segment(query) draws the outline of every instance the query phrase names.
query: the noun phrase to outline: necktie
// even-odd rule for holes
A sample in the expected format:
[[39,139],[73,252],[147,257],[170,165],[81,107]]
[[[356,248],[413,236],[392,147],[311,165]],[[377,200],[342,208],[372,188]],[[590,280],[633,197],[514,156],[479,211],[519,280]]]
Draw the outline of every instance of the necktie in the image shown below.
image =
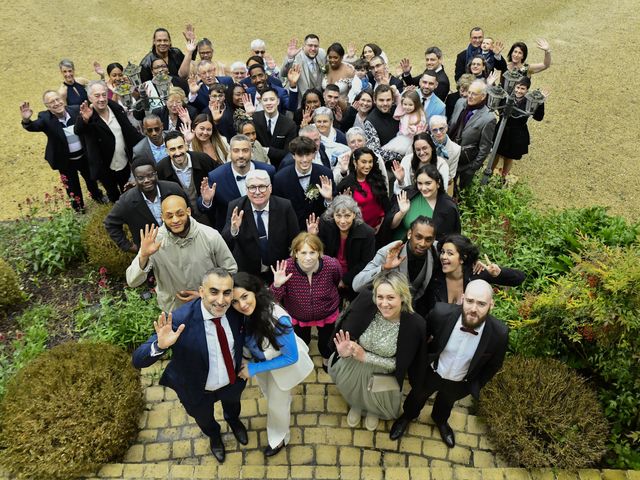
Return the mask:
[[475,330],[474,329],[463,326],[461,326],[460,329],[461,331],[472,334],[477,336],[478,334],[479,333]]
[[230,384],[235,384],[236,376],[233,361],[230,350],[225,330],[224,329],[221,324],[221,317],[212,318],[216,328],[216,333],[223,357],[225,365],[229,378]]
[[268,247],[268,239],[266,230],[265,225],[262,218],[263,210],[256,210],[256,225],[259,238],[259,246],[263,265],[268,265],[267,253]]
[[241,181],[245,180],[246,176],[236,175],[236,181]]
[[272,136],[272,120],[270,117],[268,120],[268,126],[269,136]]

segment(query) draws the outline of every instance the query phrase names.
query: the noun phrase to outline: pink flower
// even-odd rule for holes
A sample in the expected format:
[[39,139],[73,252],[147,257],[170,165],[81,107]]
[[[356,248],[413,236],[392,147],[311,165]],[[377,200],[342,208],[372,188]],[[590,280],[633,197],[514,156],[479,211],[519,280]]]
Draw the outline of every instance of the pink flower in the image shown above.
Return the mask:
[[99,288],[105,288],[107,287],[107,283],[105,279],[103,278],[98,281],[98,284]]
[[104,276],[106,275],[108,271],[107,271],[106,267],[102,266],[99,270],[99,274],[102,276]]

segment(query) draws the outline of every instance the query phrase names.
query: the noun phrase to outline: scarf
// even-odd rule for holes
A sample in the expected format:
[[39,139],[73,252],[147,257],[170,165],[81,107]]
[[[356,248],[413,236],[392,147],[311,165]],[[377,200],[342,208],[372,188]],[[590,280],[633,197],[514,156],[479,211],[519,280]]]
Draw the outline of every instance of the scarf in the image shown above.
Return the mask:
[[437,156],[439,156],[443,158],[448,160],[449,158],[448,152],[446,148],[447,140],[448,140],[448,136],[446,136],[444,142],[440,143],[433,139],[436,149]]
[[466,49],[466,53],[465,68],[467,64],[468,65],[472,58],[483,53],[480,47],[473,47],[470,43]]

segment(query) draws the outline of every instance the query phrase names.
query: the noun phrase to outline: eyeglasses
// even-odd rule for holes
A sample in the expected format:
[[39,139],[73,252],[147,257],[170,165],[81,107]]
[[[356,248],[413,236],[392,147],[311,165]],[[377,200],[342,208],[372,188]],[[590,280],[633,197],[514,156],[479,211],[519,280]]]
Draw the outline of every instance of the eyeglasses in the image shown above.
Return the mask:
[[151,174],[143,176],[135,176],[136,181],[140,182],[144,182],[146,180],[152,180],[156,178],[157,174],[156,172],[151,173]]
[[266,52],[265,50],[254,50],[254,53],[258,55],[263,54],[267,53]]
[[431,132],[434,133],[438,133],[446,131],[447,127],[437,127],[435,128],[431,128]]
[[271,185],[254,185],[250,186],[247,186],[247,191],[251,193],[255,193],[257,192],[261,193],[265,193],[269,187]]

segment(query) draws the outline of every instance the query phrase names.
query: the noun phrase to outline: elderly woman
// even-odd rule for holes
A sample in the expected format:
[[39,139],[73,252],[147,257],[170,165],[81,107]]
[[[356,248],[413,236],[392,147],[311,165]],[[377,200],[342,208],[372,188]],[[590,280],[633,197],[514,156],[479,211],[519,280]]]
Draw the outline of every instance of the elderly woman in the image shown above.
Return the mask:
[[352,288],[353,279],[367,264],[375,256],[376,250],[375,230],[364,222],[361,211],[357,203],[350,195],[337,195],[319,220],[311,216],[307,224],[307,230],[311,233],[317,233],[325,246],[325,254],[337,259],[341,268],[341,280],[339,286],[343,297],[351,298],[355,295]]
[[246,334],[244,347],[250,354],[250,361],[243,364],[238,376],[246,380],[255,376],[261,390],[267,401],[267,432],[268,446],[263,452],[266,458],[275,455],[290,441],[290,419],[291,389],[303,381],[313,371],[313,364],[308,354],[308,347],[300,342],[301,349],[294,333],[289,314],[281,307],[275,304],[271,293],[264,285],[260,278],[244,272],[234,274],[234,282],[232,306],[245,317]]
[[450,176],[448,163],[436,153],[436,147],[430,134],[424,132],[415,135],[412,141],[412,152],[406,155],[401,162],[394,160],[392,164],[392,170],[396,179],[394,183],[394,193],[397,194],[404,188],[410,186],[414,181],[414,175],[418,168],[424,165],[431,164],[436,166],[442,177],[444,185],[448,185]]
[[[351,127],[346,133],[347,143],[351,152],[347,152],[339,157],[333,169],[333,175],[334,181],[337,185],[348,175],[351,161],[351,155],[355,150],[366,146],[366,136],[364,130],[358,127]],[[383,159],[376,156],[378,167],[385,179],[386,184],[388,184],[388,177],[386,168]]]
[[348,425],[355,428],[360,422],[362,413],[366,411],[365,428],[374,432],[380,419],[395,419],[399,417],[402,399],[402,385],[407,374],[412,387],[422,381],[426,361],[426,321],[413,311],[410,290],[406,276],[396,271],[384,271],[376,276],[373,283],[373,295],[368,291],[363,292],[353,301],[345,312],[334,340],[335,350],[329,361],[329,373],[350,408],[347,418]]
[[189,126],[190,121],[196,116],[198,110],[187,104],[187,98],[183,90],[178,87],[170,87],[166,103],[166,105],[152,110],[152,113],[158,115],[162,120],[164,131],[180,130],[182,126]]
[[73,61],[68,59],[64,59],[59,62],[59,68],[63,78],[63,82],[59,88],[58,93],[67,105],[79,105],[88,100],[87,93],[85,88],[89,81],[88,79],[75,76],[75,67]]
[[456,174],[461,150],[460,146],[447,136],[448,129],[447,118],[441,115],[432,115],[429,120],[429,130],[436,149],[436,153],[439,159],[441,158],[445,160],[448,166],[448,182],[447,191],[451,196],[453,193],[453,180]]
[[314,112],[312,119],[320,134],[321,143],[325,146],[325,151],[332,167],[336,163],[338,158],[345,153],[350,151],[347,145],[346,137],[344,133],[334,128],[333,125],[334,115],[331,109],[327,107],[319,107]]
[[386,221],[390,222],[389,228],[393,230],[393,240],[404,240],[413,220],[422,215],[432,219],[434,223],[438,240],[451,233],[460,233],[461,229],[460,215],[457,207],[450,196],[445,192],[443,180],[436,166],[432,164],[428,164],[419,167],[415,173],[415,183],[405,188],[393,199],[391,208],[387,216]]
[[311,339],[311,328],[316,327],[318,335],[318,348],[323,360],[325,370],[331,352],[329,344],[335,323],[339,315],[340,298],[338,288],[341,280],[341,267],[336,259],[323,254],[323,244],[317,235],[301,231],[293,240],[291,246],[291,258],[277,262],[276,268],[272,270],[274,274],[274,280],[270,288],[276,300],[289,312],[295,333],[308,345]]

